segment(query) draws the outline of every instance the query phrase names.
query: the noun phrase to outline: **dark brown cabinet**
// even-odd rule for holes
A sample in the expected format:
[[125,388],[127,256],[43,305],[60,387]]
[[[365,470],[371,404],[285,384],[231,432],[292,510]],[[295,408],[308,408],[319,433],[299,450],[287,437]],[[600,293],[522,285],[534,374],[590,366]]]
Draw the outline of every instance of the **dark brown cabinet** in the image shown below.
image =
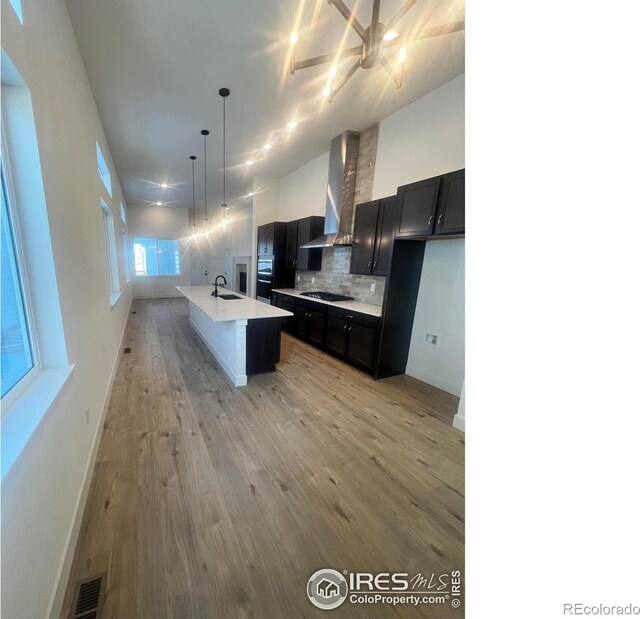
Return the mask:
[[397,238],[417,237],[431,235],[433,231],[439,190],[441,181],[440,176],[399,187],[397,193],[400,211],[400,217],[397,234]]
[[[293,231],[293,224],[297,224],[296,237],[295,245],[291,247],[291,257],[295,262],[294,267],[296,270],[321,271],[322,259],[322,248],[301,249],[301,246],[322,235],[324,228],[324,217],[316,216],[311,216],[289,223]],[[288,242],[287,247],[287,256],[289,259],[289,250],[290,246]]]
[[324,336],[326,316],[324,312],[318,311],[305,306],[299,306],[297,305],[295,309],[295,333],[298,337],[318,346],[324,346]]
[[441,235],[463,234],[465,231],[465,170],[463,169],[445,175],[441,177],[440,189],[438,199],[434,234]]
[[[291,297],[273,292],[271,294],[271,304],[285,310],[295,314],[295,300]],[[295,333],[295,315],[293,316],[286,316],[281,319],[281,327],[283,331],[290,333]]]
[[351,363],[370,370],[374,368],[376,352],[375,347],[379,320],[377,317],[329,306],[327,320],[326,349],[336,355],[344,358]]
[[399,209],[396,197],[392,196],[381,200],[357,205],[354,223],[354,239],[350,272],[354,274],[370,274],[384,276],[388,274],[391,258],[391,252],[399,221]]
[[275,222],[258,227],[258,255],[274,255]]
[[348,321],[333,316],[329,316],[327,320],[327,325],[326,348],[337,355],[342,356],[346,356],[347,342],[346,332],[348,328]]
[[298,258],[298,220],[287,223],[286,250],[285,260],[286,268],[295,269]]
[[379,200],[357,205],[354,220],[354,238],[352,247],[350,272],[353,274],[371,274],[374,260],[374,251],[376,244],[376,235],[379,207]]

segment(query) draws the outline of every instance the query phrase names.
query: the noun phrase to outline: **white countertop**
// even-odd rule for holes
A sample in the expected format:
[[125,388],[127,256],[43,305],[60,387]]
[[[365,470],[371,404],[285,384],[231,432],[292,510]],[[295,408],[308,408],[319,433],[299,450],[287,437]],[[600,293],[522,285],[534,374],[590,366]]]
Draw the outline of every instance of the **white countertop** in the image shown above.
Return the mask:
[[340,308],[377,317],[381,317],[382,313],[382,307],[355,301],[340,301],[336,302],[326,301],[301,295],[302,290],[296,289],[274,289],[271,291],[295,297],[299,297],[306,300]]
[[177,290],[207,315],[215,322],[258,319],[263,318],[275,318],[291,316],[291,312],[269,305],[227,289],[219,287],[218,294],[233,294],[242,298],[238,299],[226,300],[211,296],[214,287],[209,286],[176,286]]

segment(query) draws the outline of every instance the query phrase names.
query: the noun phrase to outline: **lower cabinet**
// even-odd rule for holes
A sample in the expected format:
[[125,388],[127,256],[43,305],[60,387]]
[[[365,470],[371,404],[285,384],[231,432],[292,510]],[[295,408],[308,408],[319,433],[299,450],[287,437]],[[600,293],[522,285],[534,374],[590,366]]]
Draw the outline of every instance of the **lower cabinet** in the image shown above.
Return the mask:
[[296,306],[295,313],[295,335],[302,339],[319,346],[324,346],[324,339],[325,321],[326,317],[324,312],[315,310],[304,306]]
[[[360,315],[353,313],[347,315],[352,318],[329,315],[327,319],[326,349],[338,356],[343,357],[350,362],[368,369],[373,369],[375,362],[375,349],[377,329],[354,322],[354,320],[361,320]],[[370,317],[365,317],[366,322],[371,323]],[[333,308],[329,312],[336,312]]]
[[282,330],[316,346],[345,361],[365,371],[373,372],[376,364],[379,318],[369,315],[310,301],[298,299],[289,295],[273,292],[271,304],[293,313],[293,315],[282,319]]

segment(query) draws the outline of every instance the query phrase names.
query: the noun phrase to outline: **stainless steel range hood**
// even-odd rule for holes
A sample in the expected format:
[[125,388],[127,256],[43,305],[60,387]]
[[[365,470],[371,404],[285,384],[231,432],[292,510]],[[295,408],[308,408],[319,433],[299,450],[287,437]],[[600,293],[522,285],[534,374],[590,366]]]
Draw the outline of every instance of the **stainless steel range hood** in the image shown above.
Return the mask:
[[300,247],[305,248],[313,248],[352,245],[353,241],[353,223],[356,177],[360,134],[353,131],[347,131],[332,140],[330,152],[325,215],[324,234]]

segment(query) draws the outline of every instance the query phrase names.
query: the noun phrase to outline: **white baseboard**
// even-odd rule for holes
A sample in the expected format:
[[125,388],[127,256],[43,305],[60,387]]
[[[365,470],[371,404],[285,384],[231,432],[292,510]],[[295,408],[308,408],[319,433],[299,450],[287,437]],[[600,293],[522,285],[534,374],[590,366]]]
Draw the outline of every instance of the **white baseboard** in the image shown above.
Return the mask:
[[453,427],[464,432],[465,432],[465,418],[457,414],[454,417],[453,423]]
[[405,372],[408,375],[433,386],[443,390],[455,396],[460,397],[462,389],[462,384],[455,384],[445,380],[437,376],[429,374],[420,369],[413,366],[407,365]]
[[127,320],[124,326],[112,369],[108,387],[94,436],[89,460],[83,476],[82,486],[76,503],[74,515],[67,537],[63,554],[58,571],[56,582],[49,605],[47,615],[48,619],[59,619],[61,613],[78,537],[83,517],[102,432],[105,418],[119,362],[131,308],[130,302],[127,312]]

